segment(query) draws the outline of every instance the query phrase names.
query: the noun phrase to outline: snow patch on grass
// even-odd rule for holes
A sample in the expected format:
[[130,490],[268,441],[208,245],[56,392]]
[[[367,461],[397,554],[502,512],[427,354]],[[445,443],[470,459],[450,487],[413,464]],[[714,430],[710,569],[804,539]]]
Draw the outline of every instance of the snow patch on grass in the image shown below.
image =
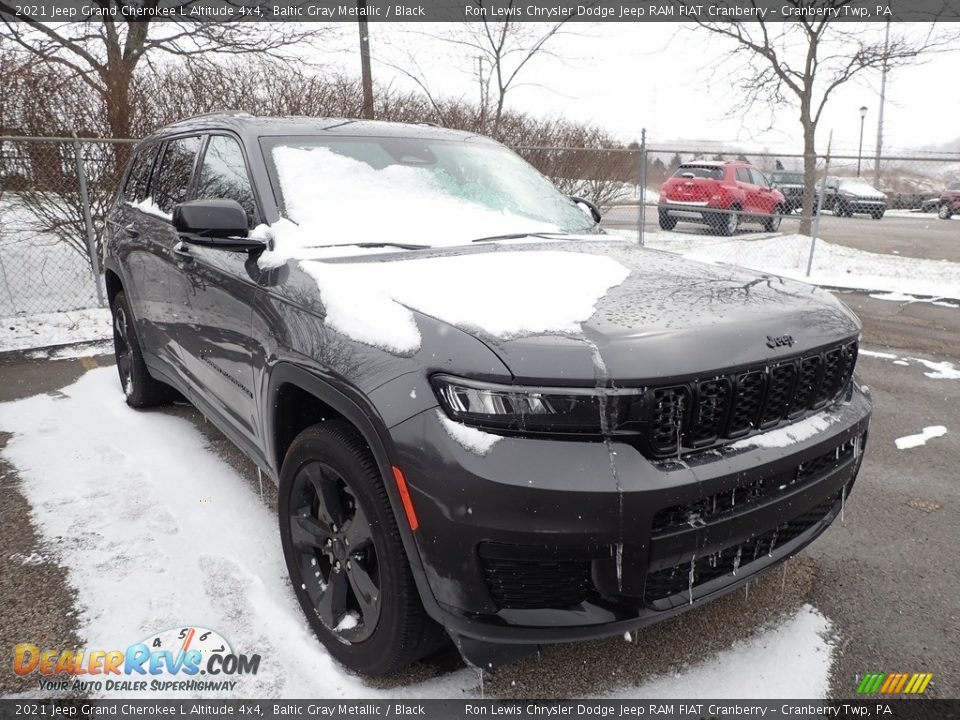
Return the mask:
[[0,318],[0,351],[23,350],[92,341],[100,341],[112,338],[112,323],[109,308],[94,308],[90,309],[50,313],[43,313]]
[[798,612],[780,625],[737,643],[707,660],[691,665],[672,675],[663,675],[635,687],[623,688],[603,698],[723,699],[763,698],[792,699],[825,698],[829,690],[829,674],[832,662],[833,645],[827,639],[832,627],[830,621],[811,605],[805,604]]
[[924,445],[931,439],[944,436],[947,432],[946,426],[939,425],[937,426],[930,426],[923,428],[922,433],[896,438],[895,443],[897,449],[908,449]]

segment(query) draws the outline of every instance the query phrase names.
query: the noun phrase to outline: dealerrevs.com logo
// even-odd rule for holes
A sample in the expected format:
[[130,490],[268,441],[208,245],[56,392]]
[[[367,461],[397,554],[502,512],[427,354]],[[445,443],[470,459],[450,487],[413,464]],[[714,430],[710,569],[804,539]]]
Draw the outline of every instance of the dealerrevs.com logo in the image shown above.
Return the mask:
[[243,675],[255,675],[258,671],[261,658],[258,654],[237,654],[222,636],[209,629],[190,626],[163,631],[131,645],[124,650],[42,649],[34,644],[22,643],[15,646],[13,668],[16,675],[25,676],[36,673],[42,690],[81,692],[87,693],[157,691],[171,692],[232,691],[239,682],[232,677]]

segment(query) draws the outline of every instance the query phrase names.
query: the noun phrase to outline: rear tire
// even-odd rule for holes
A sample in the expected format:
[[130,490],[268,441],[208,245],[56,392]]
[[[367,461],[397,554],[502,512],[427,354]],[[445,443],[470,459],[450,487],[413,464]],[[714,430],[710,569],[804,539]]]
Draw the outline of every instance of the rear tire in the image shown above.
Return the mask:
[[740,225],[740,212],[741,208],[735,205],[730,207],[730,212],[722,214],[717,216],[719,233],[724,236],[733,236],[738,232]]
[[283,462],[279,487],[279,515],[281,543],[294,591],[312,629],[331,655],[347,668],[370,676],[394,672],[441,647],[448,638],[443,628],[427,616],[420,599],[378,466],[357,431],[345,421],[331,421],[308,427],[293,440]]
[[883,218],[885,213],[885,210],[879,210],[871,213],[871,215],[875,220],[879,220]]
[[172,388],[152,377],[144,361],[134,319],[124,292],[120,291],[114,297],[111,306],[113,321],[113,335],[116,363],[121,384],[128,405],[135,408],[146,408],[169,404],[175,399],[176,393]]
[[952,216],[952,212],[950,204],[947,202],[942,202],[938,211],[938,216],[940,219],[949,220]]
[[845,203],[841,202],[837,202],[835,205],[835,209],[834,214],[839,217],[852,217],[853,213],[852,209]]
[[671,231],[676,227],[677,219],[670,216],[665,211],[659,211],[659,225],[662,230]]

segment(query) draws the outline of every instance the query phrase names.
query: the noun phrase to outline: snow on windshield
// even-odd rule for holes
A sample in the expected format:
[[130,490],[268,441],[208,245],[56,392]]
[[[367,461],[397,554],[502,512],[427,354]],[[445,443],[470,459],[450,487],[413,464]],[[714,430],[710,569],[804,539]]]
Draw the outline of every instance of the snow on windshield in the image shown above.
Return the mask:
[[382,262],[348,263],[301,261],[301,267],[317,282],[327,314],[326,323],[354,340],[402,354],[418,351],[421,340],[412,309],[469,331],[479,331],[498,337],[556,333],[579,334],[580,324],[593,316],[595,305],[611,287],[622,283],[630,273],[626,267],[606,256],[564,251],[520,252],[507,251]]
[[316,246],[383,242],[438,246],[460,245],[477,238],[512,233],[560,232],[564,229],[553,223],[522,216],[505,208],[497,209],[494,202],[472,201],[452,192],[442,170],[391,163],[380,169],[325,147],[306,148],[279,146],[272,150],[287,217],[293,222],[272,227],[277,257],[300,257],[302,250]]

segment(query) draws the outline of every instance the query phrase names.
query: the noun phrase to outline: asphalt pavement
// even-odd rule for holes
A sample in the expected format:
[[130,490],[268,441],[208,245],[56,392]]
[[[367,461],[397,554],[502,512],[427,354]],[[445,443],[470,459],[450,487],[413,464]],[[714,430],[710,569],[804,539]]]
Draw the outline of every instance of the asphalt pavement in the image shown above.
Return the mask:
[[[829,242],[870,252],[901,255],[907,257],[960,262],[960,217],[942,221],[935,213],[888,214],[879,220],[859,215],[849,218],[833,216],[830,212],[824,212],[820,219],[819,236]],[[609,228],[637,232],[637,207],[626,205],[612,207],[604,213],[603,225]],[[702,235],[714,235],[707,226],[680,222],[672,232]],[[644,225],[645,231],[660,232],[656,206],[647,206]],[[798,232],[800,216],[790,215],[783,218],[780,229],[782,233]],[[738,237],[749,238],[756,235],[768,235],[757,224],[744,224]]]
[[[629,643],[620,638],[555,646],[535,656],[487,675],[485,693],[505,697],[575,697],[633,684],[706,657],[775,622],[808,601],[832,620],[837,645],[831,683],[833,696],[853,696],[858,678],[865,672],[931,672],[935,676],[926,694],[936,697],[960,697],[960,570],[956,548],[960,516],[960,405],[959,380],[928,378],[931,369],[910,358],[960,363],[960,309],[917,303],[893,303],[850,292],[840,297],[858,312],[864,323],[863,348],[896,357],[861,356],[859,375],[872,391],[875,407],[863,470],[840,520],[787,566],[758,580],[747,593],[735,593],[669,621],[640,630]],[[0,541],[5,549],[0,559],[0,648],[35,637],[50,646],[71,646],[76,642],[71,597],[63,569],[50,560],[42,565],[22,562],[31,554],[55,559],[55,550],[36,534],[14,468],[0,463]],[[112,364],[110,356],[63,360],[40,360],[8,356],[0,361],[0,402],[57,390],[93,367]],[[257,486],[256,468],[190,407],[177,406],[164,411],[187,417],[249,484]],[[405,684],[459,667],[459,659],[450,651],[397,676],[374,683],[384,687]],[[911,450],[897,450],[893,440],[932,425],[946,425],[947,434]],[[31,689],[6,672],[0,674],[0,693]],[[265,502],[275,508],[275,493],[267,493]]]

